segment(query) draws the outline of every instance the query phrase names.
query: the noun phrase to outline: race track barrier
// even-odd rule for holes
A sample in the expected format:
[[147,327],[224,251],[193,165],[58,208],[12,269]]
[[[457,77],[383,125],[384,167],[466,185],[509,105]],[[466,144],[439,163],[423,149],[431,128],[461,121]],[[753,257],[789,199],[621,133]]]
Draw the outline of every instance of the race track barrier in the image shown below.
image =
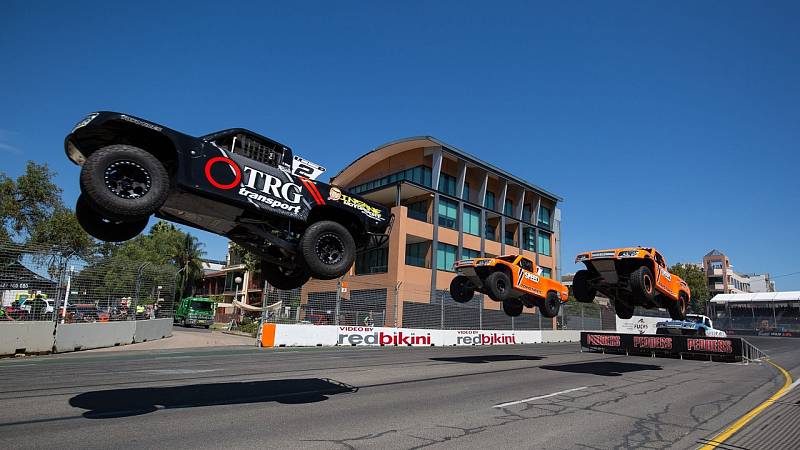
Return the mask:
[[21,321],[17,322],[0,322],[0,356],[5,356],[19,354],[47,353],[52,350],[53,344],[54,323],[50,321]]
[[597,351],[633,355],[662,356],[671,356],[675,357],[692,356],[714,357],[720,359],[741,361],[744,357],[742,339],[729,337],[724,338],[674,335],[656,335],[592,332],[581,332],[580,341],[582,347]]
[[135,331],[135,321],[122,321],[120,322],[105,322],[85,323],[59,324],[56,329],[55,342],[53,346],[54,352],[58,353],[129,344],[133,342]]
[[172,336],[173,318],[163,318],[161,319],[156,319],[135,321],[135,328],[133,342],[137,343],[160,339]]
[[280,324],[266,323],[259,331],[257,342],[260,347],[328,346],[402,346],[421,347],[529,344],[547,342],[579,342],[579,331],[522,330],[453,330],[350,326],[335,326],[300,324]]

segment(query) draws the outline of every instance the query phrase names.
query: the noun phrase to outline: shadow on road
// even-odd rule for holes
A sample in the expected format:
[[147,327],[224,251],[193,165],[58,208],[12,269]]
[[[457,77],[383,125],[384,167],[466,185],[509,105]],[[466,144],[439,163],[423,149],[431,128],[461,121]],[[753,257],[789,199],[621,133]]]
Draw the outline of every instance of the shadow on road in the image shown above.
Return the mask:
[[328,379],[314,378],[310,379],[292,379],[261,381],[199,384],[169,387],[130,388],[87,392],[72,397],[69,402],[71,406],[88,410],[82,415],[87,418],[100,419],[134,416],[150,413],[161,409],[188,408],[205,406],[242,404],[275,401],[284,404],[297,404],[317,402],[327,400],[328,396],[344,393],[356,392],[359,388]]
[[445,357],[429,358],[434,361],[464,363],[486,363],[508,361],[537,361],[544,358],[539,356],[517,355],[477,355],[475,356],[453,357]]
[[552,365],[540,366],[541,369],[574,373],[591,374],[603,376],[621,376],[625,373],[650,370],[662,370],[662,367],[657,365],[621,362],[615,362],[610,361],[606,362],[593,362],[569,364],[557,365]]

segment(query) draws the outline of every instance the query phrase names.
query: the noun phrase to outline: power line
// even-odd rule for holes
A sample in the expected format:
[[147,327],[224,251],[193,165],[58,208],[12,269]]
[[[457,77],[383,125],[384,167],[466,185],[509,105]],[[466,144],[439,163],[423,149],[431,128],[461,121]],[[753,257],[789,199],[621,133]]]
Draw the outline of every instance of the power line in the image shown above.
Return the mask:
[[800,271],[796,272],[794,272],[786,274],[780,275],[773,277],[770,278],[772,279],[779,278],[789,276],[796,275],[800,274]]

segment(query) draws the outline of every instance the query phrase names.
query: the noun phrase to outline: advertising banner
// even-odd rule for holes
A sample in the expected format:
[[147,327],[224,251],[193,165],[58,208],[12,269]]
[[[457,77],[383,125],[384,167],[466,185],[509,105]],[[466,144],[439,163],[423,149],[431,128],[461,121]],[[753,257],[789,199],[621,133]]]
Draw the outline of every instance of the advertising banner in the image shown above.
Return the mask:
[[589,349],[620,353],[637,354],[663,354],[676,355],[685,354],[706,355],[726,357],[740,357],[742,353],[742,343],[740,338],[727,338],[680,336],[645,335],[634,334],[609,333],[581,332],[581,346]]

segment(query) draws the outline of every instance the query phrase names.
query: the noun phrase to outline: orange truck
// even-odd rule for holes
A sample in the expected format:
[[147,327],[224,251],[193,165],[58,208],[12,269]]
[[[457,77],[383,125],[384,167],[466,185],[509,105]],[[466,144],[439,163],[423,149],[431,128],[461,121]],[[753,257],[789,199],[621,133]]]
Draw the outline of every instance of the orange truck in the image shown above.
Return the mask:
[[568,300],[568,290],[563,284],[543,276],[540,268],[529,258],[519,255],[506,255],[490,258],[474,258],[457,261],[453,267],[457,275],[452,281],[450,287],[450,295],[456,302],[465,303],[472,299],[476,291],[486,294],[489,298],[502,304],[504,312],[511,317],[519,316],[525,307],[538,307],[544,317],[552,318],[558,314],[561,304]]
[[577,271],[573,280],[573,294],[578,302],[591,303],[599,292],[612,300],[618,317],[625,319],[631,318],[637,305],[646,308],[666,308],[673,320],[684,320],[691,296],[690,289],[685,281],[668,270],[666,260],[656,249],[649,247],[627,247],[593,251],[577,254],[576,263],[583,263],[587,269]]

